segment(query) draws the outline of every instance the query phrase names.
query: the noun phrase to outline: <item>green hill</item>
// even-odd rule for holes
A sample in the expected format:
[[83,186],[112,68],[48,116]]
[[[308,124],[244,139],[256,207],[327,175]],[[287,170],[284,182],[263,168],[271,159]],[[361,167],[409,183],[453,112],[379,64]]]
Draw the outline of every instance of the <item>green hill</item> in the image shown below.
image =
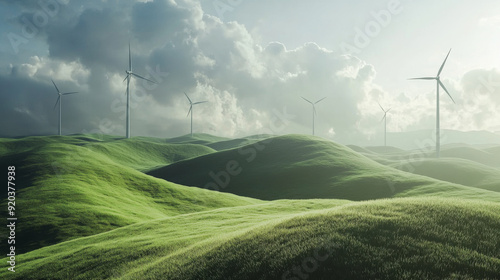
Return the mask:
[[[89,148],[87,140],[83,140],[79,137],[63,137],[31,138],[0,142],[9,148],[9,152],[0,157],[0,165],[4,171],[11,165],[16,166],[16,192],[17,216],[23,218],[16,231],[19,242],[18,251],[23,252],[78,237],[91,235],[134,223],[187,213],[218,208],[252,204],[259,201],[232,195],[185,187],[148,176],[128,166],[141,169],[161,161],[162,156],[161,152],[168,154],[172,145],[165,146],[133,140],[119,140],[114,142],[93,144]],[[177,152],[164,157],[163,164],[177,157],[185,158],[197,153],[210,152],[208,148],[200,146],[182,145]],[[2,205],[6,205],[6,192],[1,192]],[[1,243],[0,250],[5,250],[6,243]],[[137,162],[132,160],[137,156]]]
[[[478,160],[494,165],[499,148],[449,147],[445,149],[450,157],[441,159],[414,157],[409,162],[407,157],[419,152],[380,147],[371,148],[347,147],[321,138],[299,135],[272,137],[253,136],[233,140],[204,134],[168,139],[141,137],[129,139],[113,136],[91,134],[83,135],[31,137],[16,139],[0,139],[0,168],[5,170],[12,165],[16,166],[16,216],[20,218],[16,230],[16,273],[0,269],[0,279],[264,279],[500,279],[500,195],[498,188],[498,168],[481,165]],[[6,192],[0,192],[0,203],[6,206]],[[1,242],[0,251],[7,252],[7,242]],[[405,171],[416,166],[414,175]],[[0,233],[7,237],[6,226]],[[224,192],[216,192],[201,188],[216,189]],[[357,203],[351,200],[371,200]],[[1,178],[7,182],[5,171]],[[0,258],[5,265],[8,258]]]
[[430,198],[424,199],[397,199],[352,203],[331,200],[301,201],[275,201],[262,204],[201,212],[140,223],[89,237],[76,239],[30,252],[19,256],[20,265],[17,273],[0,270],[0,278],[5,279],[179,279],[187,280],[194,279],[262,279],[398,279],[497,279],[500,275],[500,237],[497,232],[500,225],[500,206],[496,203],[491,203]]
[[131,138],[133,139],[125,139],[117,141],[101,143],[91,143],[83,146],[95,152],[106,156],[115,162],[135,169],[143,172],[158,167],[175,162],[208,154],[216,151],[203,145],[189,144],[176,144],[158,143]]
[[402,162],[392,165],[395,168],[405,171],[434,178],[440,180],[454,183],[493,191],[500,192],[500,170],[495,168],[490,167],[472,161],[455,158],[442,158],[438,159],[422,159]]
[[444,150],[440,153],[442,157],[451,157],[465,159],[473,161],[489,166],[500,167],[500,154],[498,151],[499,148],[488,148],[484,150],[468,147],[455,147],[457,148],[452,148]]
[[449,196],[477,197],[482,195],[486,200],[500,201],[499,194],[444,182],[422,176],[409,174],[377,163],[344,146],[316,137],[296,135],[289,135],[267,139],[242,148],[219,152],[176,163],[148,172],[153,176],[184,185],[218,190],[244,196],[267,200],[284,199],[335,198],[339,199],[360,200],[374,199],[405,195],[407,190],[426,187],[426,194],[447,192]]
[[204,145],[222,141],[232,140],[231,139],[223,137],[216,136],[208,134],[200,133],[194,133],[192,137],[190,134],[178,137],[167,139],[166,140],[167,143],[180,144],[197,144]]

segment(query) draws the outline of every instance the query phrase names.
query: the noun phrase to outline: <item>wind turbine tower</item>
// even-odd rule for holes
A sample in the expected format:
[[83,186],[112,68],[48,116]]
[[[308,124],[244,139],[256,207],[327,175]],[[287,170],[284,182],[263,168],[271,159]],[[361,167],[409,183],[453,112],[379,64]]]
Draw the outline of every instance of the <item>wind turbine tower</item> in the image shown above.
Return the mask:
[[442,82],[441,83],[440,75],[444,67],[449,55],[451,51],[451,49],[450,49],[444,61],[439,69],[439,70],[436,77],[430,77],[412,78],[409,80],[436,80],[437,87],[436,94],[436,149],[436,157],[438,157],[439,159],[440,153],[440,108],[439,106],[440,102],[440,98],[439,91],[440,87],[445,91],[454,103],[455,103],[454,99],[452,97]]
[[148,79],[141,76],[137,74],[132,71],[132,62],[131,57],[130,42],[129,44],[129,69],[125,71],[127,75],[123,81],[127,80],[127,88],[126,93],[127,97],[126,116],[126,138],[130,138],[130,81],[132,77],[134,77],[151,82],[152,83],[156,83],[153,81]]
[[184,92],[184,93],[188,100],[190,104],[190,107],[187,115],[188,117],[191,113],[191,137],[193,137],[193,106],[199,104],[205,103],[209,101],[193,102],[195,103],[193,103],[189,96]]
[[311,104],[313,108],[312,117],[313,117],[312,128],[312,134],[314,137],[315,133],[315,120],[316,110],[315,105],[325,99],[327,97],[324,97],[319,100],[315,102],[314,103],[303,97],[302,97],[305,101]]
[[387,114],[391,109],[386,110],[378,103],[379,107],[381,108],[384,113],[384,115],[381,121],[384,121],[384,146],[387,146],[387,128]]
[[78,93],[79,92],[71,92],[61,93],[57,86],[53,80],[51,80],[57,92],[58,96],[57,100],[54,107],[54,110],[59,103],[59,118],[58,131],[58,135],[62,136],[62,96],[67,95]]

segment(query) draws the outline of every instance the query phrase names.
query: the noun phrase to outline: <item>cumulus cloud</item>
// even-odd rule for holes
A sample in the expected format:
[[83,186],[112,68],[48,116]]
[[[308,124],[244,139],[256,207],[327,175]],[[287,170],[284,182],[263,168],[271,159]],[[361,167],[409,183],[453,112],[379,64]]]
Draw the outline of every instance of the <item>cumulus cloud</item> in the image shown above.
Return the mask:
[[[219,18],[204,13],[198,1],[184,0],[155,0],[151,1],[87,1],[83,5],[70,2],[62,4],[60,15],[51,19],[36,39],[44,43],[47,49],[46,55],[27,57],[24,62],[12,66],[9,73],[0,76],[0,87],[9,90],[0,92],[2,120],[11,115],[16,116],[17,122],[0,122],[2,134],[9,136],[57,132],[57,111],[53,110],[54,94],[50,79],[56,80],[64,89],[81,91],[80,95],[65,102],[63,130],[68,133],[95,132],[123,135],[125,128],[125,71],[128,66],[128,45],[130,41],[134,71],[158,83],[154,84],[135,79],[131,84],[132,135],[147,135],[161,137],[171,137],[189,133],[189,120],[186,116],[189,105],[183,93],[187,93],[194,99],[210,101],[195,107],[194,122],[195,131],[233,137],[269,132],[271,117],[284,109],[295,117],[279,133],[310,133],[312,108],[299,97],[315,100],[328,97],[317,105],[316,134],[346,142],[357,137],[369,138],[381,133],[380,120],[383,114],[378,106],[377,101],[391,108],[389,130],[396,131],[432,127],[435,105],[433,91],[413,97],[404,93],[392,95],[376,84],[376,67],[354,56],[337,54],[312,42],[290,50],[281,42],[272,42],[263,46],[258,44],[245,26],[236,22],[223,22]],[[498,88],[493,84],[482,85],[481,78],[500,81],[499,72],[493,70],[467,73],[461,81],[449,81],[459,101],[459,106],[443,105],[443,112],[451,116],[443,124],[457,128],[490,128],[484,114],[496,114],[499,105]],[[36,12],[36,7],[24,6],[19,18]],[[480,111],[481,106],[489,106],[486,112]],[[470,91],[478,91],[473,98]]]

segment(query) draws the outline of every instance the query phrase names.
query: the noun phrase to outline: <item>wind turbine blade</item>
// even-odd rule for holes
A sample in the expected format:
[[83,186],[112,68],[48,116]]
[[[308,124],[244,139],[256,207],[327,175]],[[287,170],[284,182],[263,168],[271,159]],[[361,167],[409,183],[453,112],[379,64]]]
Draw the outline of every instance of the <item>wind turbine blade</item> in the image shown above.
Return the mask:
[[130,74],[136,77],[150,82],[155,84],[157,83],[153,81],[143,77],[137,74],[133,73]]
[[59,94],[60,92],[54,81],[51,79],[52,82],[56,89]]
[[436,77],[422,77],[418,78],[411,78],[407,80],[436,80]]
[[455,104],[456,104],[456,103],[446,88],[443,83],[439,80],[438,81],[438,82],[441,87],[442,88],[443,88],[448,95]]
[[320,102],[326,98],[326,97],[323,98],[315,102],[314,104],[316,104]]
[[447,60],[449,55],[451,51],[451,49],[450,49],[445,59],[438,72],[437,76],[440,76],[441,73]]
[[382,107],[378,101],[377,102],[379,106],[382,110],[383,111],[385,112],[384,108]]
[[67,93],[62,93],[62,95],[66,95],[75,94],[79,92],[69,92]]
[[124,82],[129,78],[130,74],[126,74],[128,75],[124,78],[123,82]]
[[300,98],[302,98],[307,102],[311,104],[314,104],[312,102],[307,99],[303,97]]
[[381,122],[386,118],[386,114],[384,114],[384,115],[380,122]]
[[53,110],[54,110],[60,101],[60,98],[62,97],[58,96],[58,98],[54,106]]
[[389,108],[387,111],[384,112],[387,113],[393,108]]
[[191,100],[188,95],[184,92],[185,96],[186,96],[190,103],[191,104],[193,104]]
[[199,102],[193,103],[193,105],[205,103],[209,102],[207,101],[203,101]]
[[129,44],[129,71],[132,71],[132,65],[131,56],[131,52],[130,41]]
[[191,105],[189,110],[187,114],[187,118],[188,117],[192,110],[192,106],[194,105]]

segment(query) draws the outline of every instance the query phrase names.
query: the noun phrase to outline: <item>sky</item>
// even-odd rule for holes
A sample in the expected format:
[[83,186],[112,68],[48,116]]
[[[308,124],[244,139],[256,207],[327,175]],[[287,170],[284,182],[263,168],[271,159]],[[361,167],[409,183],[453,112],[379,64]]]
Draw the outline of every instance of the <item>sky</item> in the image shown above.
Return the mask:
[[353,1],[245,0],[179,0],[129,1],[107,0],[76,1],[68,0],[1,1],[0,8],[0,136],[15,136],[56,134],[58,126],[57,94],[51,78],[63,92],[76,91],[80,93],[62,97],[62,134],[91,133],[125,135],[126,73],[130,41],[134,73],[156,81],[156,85],[135,79],[131,84],[131,136],[174,137],[190,133],[189,104],[184,92],[194,101],[209,101],[193,107],[194,132],[230,137],[240,137],[257,134],[311,133],[313,108],[300,97],[314,102],[324,97],[316,106],[315,125],[316,135],[344,143],[369,143],[383,139],[382,107],[392,110],[387,114],[387,130],[394,134],[435,128],[436,86],[435,81],[414,81],[407,78],[436,75],[448,52],[452,50],[440,77],[456,103],[440,90],[441,129],[500,132],[500,2],[491,0],[477,2],[469,1],[357,0]]

